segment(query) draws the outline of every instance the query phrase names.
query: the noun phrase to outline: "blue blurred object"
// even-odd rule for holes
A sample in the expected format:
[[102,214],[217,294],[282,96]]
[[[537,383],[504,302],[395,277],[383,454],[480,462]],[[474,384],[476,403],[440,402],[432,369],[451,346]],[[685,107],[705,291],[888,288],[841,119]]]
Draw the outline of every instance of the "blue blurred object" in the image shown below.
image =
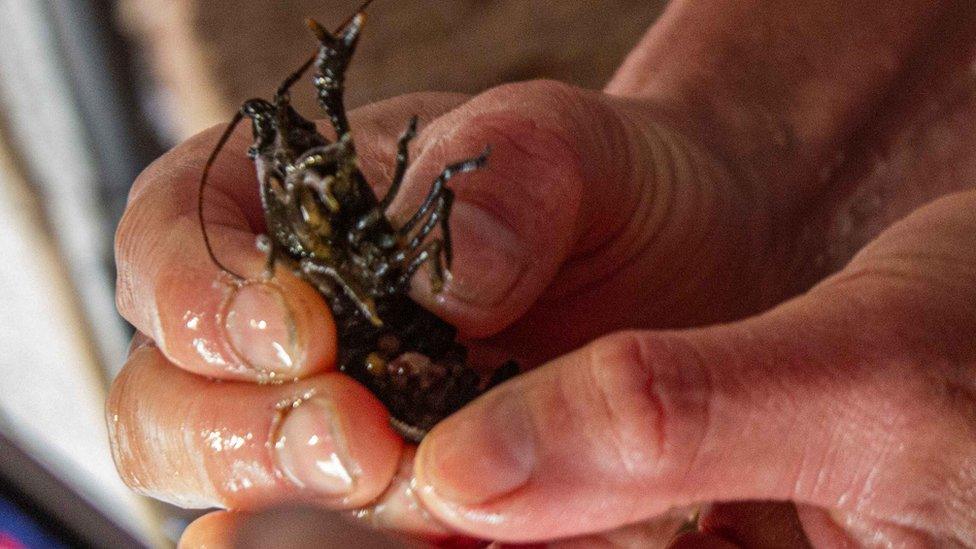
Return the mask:
[[[86,532],[83,546],[129,547],[134,543],[163,546],[155,505],[130,492],[118,477],[111,459],[104,419],[104,399],[109,380],[124,362],[128,333],[115,309],[113,295],[112,235],[133,177],[161,151],[138,108],[134,84],[145,80],[132,73],[128,48],[114,24],[112,0],[0,0],[0,236],[0,246],[8,260],[0,269],[0,285],[7,300],[0,311],[0,410],[0,495],[21,505],[39,525],[64,525],[67,531]],[[5,461],[4,438],[44,470],[36,474]],[[128,533],[122,545],[107,542],[120,527]]]
[[88,547],[101,548],[136,548],[146,546],[121,527],[89,501],[85,499],[7,439],[0,432],[0,549],[25,547],[30,548]]
[[22,509],[6,498],[0,496],[0,549],[32,549],[47,548],[54,549],[68,547],[50,534],[47,528],[30,516]]

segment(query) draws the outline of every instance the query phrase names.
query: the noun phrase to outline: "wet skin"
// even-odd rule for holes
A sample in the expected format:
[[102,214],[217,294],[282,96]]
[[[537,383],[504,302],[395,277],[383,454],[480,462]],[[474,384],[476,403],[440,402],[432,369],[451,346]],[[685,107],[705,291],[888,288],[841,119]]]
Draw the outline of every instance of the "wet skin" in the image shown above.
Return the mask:
[[[296,496],[331,508],[376,507],[369,519],[390,528],[432,534],[454,532],[513,541],[561,537],[670,536],[681,517],[655,522],[667,509],[711,501],[772,500],[796,502],[797,513],[766,513],[758,525],[730,506],[717,506],[701,520],[706,533],[745,543],[799,529],[816,546],[876,540],[905,545],[976,543],[973,419],[976,301],[975,157],[972,8],[964,3],[908,1],[865,7],[825,0],[801,5],[717,0],[673,3],[602,94],[544,81],[505,86],[472,98],[440,94],[406,96],[352,113],[366,179],[386,182],[403,122],[416,112],[423,127],[396,212],[410,212],[443,165],[486,142],[496,143],[492,166],[457,185],[454,213],[455,276],[437,300],[419,279],[413,295],[470,337],[487,338],[472,350],[488,358],[517,349],[543,366],[494,390],[435,428],[413,456],[386,424],[385,412],[367,391],[336,373],[324,302],[285,271],[276,276],[278,286],[243,295],[219,285],[190,218],[196,182],[215,132],[192,139],[161,159],[139,179],[119,234],[120,310],[157,344],[137,350],[114,387],[109,412],[118,464],[126,480],[146,493],[190,504],[250,509]],[[247,277],[260,276],[264,259],[252,247],[263,217],[246,156],[228,155],[215,165],[210,219],[220,256]],[[217,515],[187,534],[230,541],[239,515]],[[269,386],[252,384],[264,371],[301,382]],[[250,138],[242,131],[230,149],[242,150]],[[643,529],[615,530],[636,521],[648,521]],[[203,376],[241,381],[216,384]]]

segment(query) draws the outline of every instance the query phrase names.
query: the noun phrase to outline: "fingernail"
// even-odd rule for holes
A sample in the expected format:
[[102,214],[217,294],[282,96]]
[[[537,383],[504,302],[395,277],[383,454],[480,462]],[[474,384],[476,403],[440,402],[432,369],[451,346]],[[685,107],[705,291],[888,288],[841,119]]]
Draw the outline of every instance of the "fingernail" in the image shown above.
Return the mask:
[[274,451],[276,466],[279,472],[297,486],[330,497],[340,497],[350,494],[354,488],[357,469],[348,455],[344,437],[336,422],[337,412],[332,404],[321,397],[313,397],[287,410],[275,438]]
[[459,201],[455,206],[452,215],[456,238],[455,248],[465,250],[464,255],[458,259],[465,263],[455,265],[449,287],[451,294],[463,302],[482,307],[489,307],[501,303],[513,290],[525,272],[528,262],[525,245],[515,231],[496,215],[476,205]]
[[421,445],[418,451],[417,477],[422,487],[426,485],[428,494],[449,504],[471,505],[484,503],[514,491],[528,482],[533,474],[537,461],[537,452],[534,432],[524,405],[518,397],[504,394],[494,398],[493,402],[473,413],[463,412],[445,421],[434,430]]
[[298,365],[301,355],[293,314],[280,291],[274,286],[264,283],[249,283],[238,289],[230,299],[225,315],[225,327],[229,342],[234,349],[250,367],[263,372],[286,373],[293,371]]

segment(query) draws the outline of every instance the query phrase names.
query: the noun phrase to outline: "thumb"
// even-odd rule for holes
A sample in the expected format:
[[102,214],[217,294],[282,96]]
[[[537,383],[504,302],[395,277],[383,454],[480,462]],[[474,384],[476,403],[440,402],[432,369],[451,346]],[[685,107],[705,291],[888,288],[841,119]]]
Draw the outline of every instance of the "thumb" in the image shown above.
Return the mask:
[[947,494],[960,494],[960,471],[970,470],[974,441],[957,435],[971,431],[971,402],[960,396],[973,377],[958,366],[973,363],[972,335],[952,332],[973,323],[976,309],[976,258],[951,256],[952,249],[972,256],[976,194],[942,201],[888,232],[841,273],[808,293],[759,317],[735,324],[676,332],[630,332],[611,335],[505,384],[438,425],[419,447],[416,464],[417,492],[434,515],[467,533],[508,542],[557,538],[604,530],[660,514],[670,508],[706,501],[789,500],[887,518],[910,516],[915,527],[947,528],[941,517],[972,504]]
[[[487,147],[492,147],[487,167],[451,181],[454,197],[450,225],[454,257],[450,278],[441,294],[432,294],[427,277],[418,276],[416,298],[460,328],[465,337],[490,337],[523,315],[550,284],[561,265],[574,250],[584,244],[597,248],[626,222],[604,214],[618,210],[620,204],[635,204],[641,163],[629,152],[639,130],[618,101],[608,96],[545,80],[500,86],[462,104],[425,127],[418,140],[419,153],[391,210],[400,221],[411,216],[445,166],[477,155]],[[579,236],[586,229],[587,242],[581,242]]]

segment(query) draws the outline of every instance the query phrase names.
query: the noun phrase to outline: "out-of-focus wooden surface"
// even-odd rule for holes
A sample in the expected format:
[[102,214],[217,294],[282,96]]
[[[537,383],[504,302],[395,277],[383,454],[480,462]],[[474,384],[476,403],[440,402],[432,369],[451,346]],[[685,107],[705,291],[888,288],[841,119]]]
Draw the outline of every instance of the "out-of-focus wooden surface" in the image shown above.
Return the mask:
[[[661,11],[666,0],[378,0],[369,10],[369,20],[349,77],[348,103],[355,106],[412,91],[432,90],[474,93],[500,83],[538,78],[552,78],[590,88],[600,88]],[[354,11],[360,0],[354,0],[125,0],[120,4],[123,22],[142,45],[158,78],[166,87],[163,96],[175,119],[175,130],[180,136],[227,118],[237,104],[250,96],[269,96],[281,79],[305,59],[316,44],[302,21],[308,15],[333,28]],[[294,99],[304,112],[316,113],[310,93],[295,92]]]

